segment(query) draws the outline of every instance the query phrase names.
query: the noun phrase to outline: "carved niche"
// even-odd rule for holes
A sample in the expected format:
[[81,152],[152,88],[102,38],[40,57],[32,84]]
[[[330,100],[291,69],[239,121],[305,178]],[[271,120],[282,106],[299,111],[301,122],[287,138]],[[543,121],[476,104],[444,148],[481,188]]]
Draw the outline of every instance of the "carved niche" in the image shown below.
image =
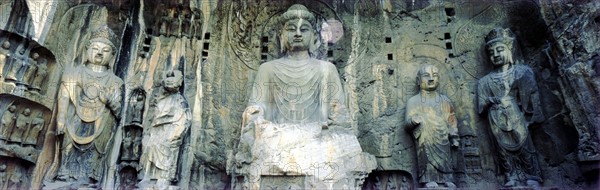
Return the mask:
[[50,82],[57,81],[59,73],[54,72],[61,67],[56,65],[54,56],[50,51],[33,40],[28,39],[16,34],[0,30],[0,91],[4,93],[8,93],[35,101],[39,102],[50,107],[51,99],[56,91],[56,89],[48,86],[56,85]]
[[25,189],[34,188],[31,184],[31,180],[34,176],[32,175],[35,168],[38,163],[38,158],[42,152],[44,146],[44,142],[50,121],[51,115],[50,109],[37,102],[9,94],[0,94],[0,110],[1,114],[0,137],[0,183],[0,189]]

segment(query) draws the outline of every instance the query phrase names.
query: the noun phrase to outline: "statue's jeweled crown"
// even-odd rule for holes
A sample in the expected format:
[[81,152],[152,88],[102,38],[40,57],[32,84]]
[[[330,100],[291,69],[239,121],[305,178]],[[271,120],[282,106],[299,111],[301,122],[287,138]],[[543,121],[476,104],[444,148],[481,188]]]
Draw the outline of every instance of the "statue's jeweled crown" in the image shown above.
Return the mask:
[[114,52],[116,49],[115,43],[116,41],[116,36],[114,32],[106,25],[104,25],[92,31],[90,38],[90,42],[101,42],[109,44],[113,49]]
[[490,45],[496,42],[501,42],[512,48],[512,44],[514,40],[514,35],[512,31],[508,28],[493,28],[485,38],[486,45]]

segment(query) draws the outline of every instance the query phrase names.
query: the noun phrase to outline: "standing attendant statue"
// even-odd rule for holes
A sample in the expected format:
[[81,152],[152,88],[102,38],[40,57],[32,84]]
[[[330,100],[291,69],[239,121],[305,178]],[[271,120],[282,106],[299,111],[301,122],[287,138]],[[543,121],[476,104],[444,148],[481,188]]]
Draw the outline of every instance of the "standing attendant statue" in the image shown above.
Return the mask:
[[183,76],[180,70],[169,71],[163,82],[163,89],[156,99],[155,111],[151,119],[151,125],[144,133],[148,134],[142,140],[143,149],[142,162],[144,169],[143,181],[141,182],[142,188],[152,188],[152,185],[156,184],[155,188],[162,189],[167,189],[177,181],[178,181],[177,174],[180,149],[186,133],[191,124],[191,114],[186,100],[179,91],[183,81]]
[[115,34],[106,25],[92,32],[90,40],[86,45],[85,57],[86,62],[74,68],[67,68],[62,75],[57,104],[57,133],[59,137],[61,158],[57,179],[65,181],[78,181],[82,184],[86,184],[90,187],[98,187],[98,183],[101,182],[107,168],[107,155],[111,146],[111,138],[121,111],[121,97],[123,81],[113,73],[113,62],[116,49],[113,42]]
[[406,108],[406,120],[405,122],[406,130],[413,134],[417,147],[417,154],[418,176],[419,182],[427,188],[436,188],[440,184],[444,184],[451,189],[457,187],[453,182],[453,172],[451,156],[451,147],[455,148],[459,146],[457,123],[456,118],[452,104],[449,98],[444,95],[437,92],[437,88],[439,84],[439,72],[438,68],[432,65],[422,65],[417,74],[417,82],[421,92],[409,99]]
[[510,187],[522,184],[537,184],[541,183],[540,171],[537,159],[537,155],[530,136],[529,127],[533,122],[541,122],[544,118],[540,105],[538,89],[533,71],[526,65],[517,64],[513,59],[513,50],[514,36],[510,29],[495,28],[485,37],[486,49],[494,70],[479,80],[477,91],[478,112],[487,117],[496,146],[501,168],[505,175],[506,179],[504,186]]

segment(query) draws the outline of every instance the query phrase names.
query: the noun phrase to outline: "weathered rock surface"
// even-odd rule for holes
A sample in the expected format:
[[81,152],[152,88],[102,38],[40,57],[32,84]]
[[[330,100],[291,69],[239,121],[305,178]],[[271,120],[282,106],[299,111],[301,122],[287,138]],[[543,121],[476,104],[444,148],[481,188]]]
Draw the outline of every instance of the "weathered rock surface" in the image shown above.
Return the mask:
[[[67,68],[81,66],[85,60],[85,46],[95,28],[106,24],[117,35],[113,74],[123,80],[121,111],[115,126],[109,126],[113,135],[107,154],[107,171],[96,188],[111,189],[130,189],[136,187],[143,171],[141,142],[152,122],[152,116],[161,108],[154,106],[158,100],[163,78],[168,70],[180,70],[184,80],[179,91],[188,103],[191,115],[191,125],[179,149],[177,176],[169,185],[185,189],[212,189],[229,188],[237,180],[227,173],[232,163],[227,161],[234,153],[242,132],[242,114],[247,105],[252,84],[261,64],[281,57],[279,15],[293,4],[302,4],[315,14],[321,45],[315,52],[315,58],[332,62],[338,72],[345,93],[351,128],[358,131],[357,140],[361,150],[375,157],[376,169],[368,174],[363,189],[408,189],[417,187],[417,148],[410,134],[402,128],[408,99],[418,93],[415,78],[420,65],[426,63],[437,66],[441,75],[438,90],[453,102],[461,145],[451,156],[455,184],[461,188],[486,189],[502,187],[506,180],[500,169],[500,164],[487,117],[478,115],[476,105],[477,81],[493,70],[484,48],[484,37],[492,29],[498,27],[510,28],[516,35],[514,59],[531,68],[537,83],[544,120],[529,127],[529,132],[538,155],[543,188],[598,188],[600,133],[600,32],[600,3],[594,0],[572,1],[454,1],[438,0],[406,1],[311,0],[283,1],[258,0],[240,1],[228,0],[154,1],[148,0],[130,1],[112,0],[60,1],[0,0],[0,46],[8,41],[8,48],[0,47],[0,132],[11,131],[4,141],[0,137],[0,189],[51,189],[73,187],[78,183],[55,181],[60,165],[61,154],[56,133],[57,101],[61,78]],[[288,176],[271,176],[264,187],[283,188],[302,188],[305,179]],[[309,148],[293,144],[267,144],[291,153]],[[351,150],[357,150],[356,144],[347,144]],[[314,160],[324,155],[308,154]],[[11,140],[12,131],[22,131],[17,135]]]

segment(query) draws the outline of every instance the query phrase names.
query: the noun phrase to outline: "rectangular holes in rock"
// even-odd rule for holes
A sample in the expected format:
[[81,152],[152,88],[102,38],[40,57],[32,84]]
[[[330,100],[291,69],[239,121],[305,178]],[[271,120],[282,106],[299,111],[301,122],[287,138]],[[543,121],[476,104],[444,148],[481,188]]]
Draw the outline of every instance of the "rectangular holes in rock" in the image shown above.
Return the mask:
[[390,37],[385,37],[385,43],[392,43],[392,38]]
[[267,36],[262,36],[261,39],[261,61],[266,62],[268,58],[269,48],[268,49],[269,37]]
[[454,57],[454,54],[452,52],[452,47],[453,49],[451,38],[451,34],[449,32],[445,32],[447,33],[444,33],[444,40],[446,43],[446,48],[449,52],[449,57],[452,58]]
[[448,7],[444,9],[445,11],[445,13],[447,17],[447,23],[453,22],[452,21],[453,19],[456,14],[455,9],[451,7]]
[[393,54],[387,54],[387,59],[389,60],[393,60]]
[[210,40],[210,32],[208,32],[204,34],[204,40]]

